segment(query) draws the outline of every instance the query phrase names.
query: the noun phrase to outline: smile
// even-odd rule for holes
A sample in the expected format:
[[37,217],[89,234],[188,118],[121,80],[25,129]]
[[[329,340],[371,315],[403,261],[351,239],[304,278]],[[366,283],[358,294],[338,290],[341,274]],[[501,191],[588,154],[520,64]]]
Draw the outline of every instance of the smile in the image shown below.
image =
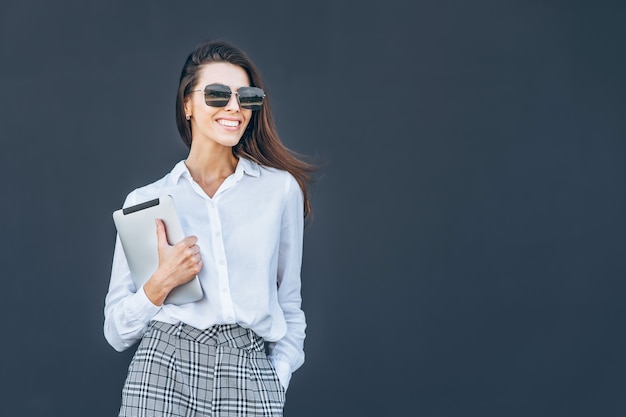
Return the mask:
[[220,119],[219,118],[218,123],[224,126],[231,127],[235,127],[239,126],[240,122],[238,121],[230,120]]

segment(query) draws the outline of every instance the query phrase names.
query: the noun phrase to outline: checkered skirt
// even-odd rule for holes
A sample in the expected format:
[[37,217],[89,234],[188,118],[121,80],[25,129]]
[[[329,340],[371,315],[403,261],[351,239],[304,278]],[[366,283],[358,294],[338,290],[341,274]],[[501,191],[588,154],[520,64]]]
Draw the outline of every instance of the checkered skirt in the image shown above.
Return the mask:
[[263,340],[252,331],[236,325],[220,325],[201,330],[182,323],[174,325],[153,321],[144,336],[130,364],[127,378],[122,393],[122,403],[119,416],[132,417],[183,416],[187,417],[282,416],[285,398],[285,393],[273,367],[266,356]]

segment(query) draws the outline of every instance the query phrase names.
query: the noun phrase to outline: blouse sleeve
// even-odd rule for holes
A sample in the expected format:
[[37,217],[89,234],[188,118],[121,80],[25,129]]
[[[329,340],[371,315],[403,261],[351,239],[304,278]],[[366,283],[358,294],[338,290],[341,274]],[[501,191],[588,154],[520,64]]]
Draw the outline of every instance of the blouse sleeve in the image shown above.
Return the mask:
[[[129,267],[119,237],[117,235],[114,252],[109,289],[105,299],[104,316],[104,334],[111,347],[120,352],[129,348],[141,338],[145,332],[151,319],[157,314],[161,307],[153,305],[141,287],[138,292],[131,278]],[[131,193],[124,203],[124,207],[134,204],[133,194]]]
[[306,325],[304,313],[301,308],[301,270],[304,224],[303,194],[295,179],[290,174],[287,183],[287,197],[282,216],[278,258],[278,274],[277,278],[278,290],[278,302],[282,310],[287,326],[287,333],[282,339],[270,345],[270,353],[269,358],[276,370],[283,387],[287,388],[293,372],[299,368],[304,362],[305,355],[303,349]]

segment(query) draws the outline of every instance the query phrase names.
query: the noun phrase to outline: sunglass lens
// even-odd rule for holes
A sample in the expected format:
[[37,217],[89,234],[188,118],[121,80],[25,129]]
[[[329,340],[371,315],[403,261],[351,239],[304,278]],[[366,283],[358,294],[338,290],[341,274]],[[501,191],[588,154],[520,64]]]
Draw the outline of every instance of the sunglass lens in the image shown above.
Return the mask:
[[255,87],[242,87],[238,90],[239,102],[242,108],[252,110],[259,110],[262,106],[265,94],[262,89]]
[[223,107],[227,105],[230,99],[231,95],[231,91],[229,87],[219,84],[212,84],[206,86],[204,92],[205,97],[205,101],[208,106],[217,107]]

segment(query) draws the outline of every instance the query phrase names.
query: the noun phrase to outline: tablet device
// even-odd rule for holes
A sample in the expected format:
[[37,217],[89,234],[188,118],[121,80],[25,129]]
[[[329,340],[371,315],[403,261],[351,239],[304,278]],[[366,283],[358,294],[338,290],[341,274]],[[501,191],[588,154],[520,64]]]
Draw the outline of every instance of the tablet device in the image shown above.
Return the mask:
[[[167,239],[170,244],[175,244],[182,240],[185,236],[171,196],[167,195],[159,198],[114,211],[113,218],[128,264],[132,278],[137,288],[141,288],[144,284],[158,268],[158,250],[155,219],[160,219],[164,222],[166,231]],[[195,276],[192,280],[173,289],[167,297],[165,303],[180,305],[201,299],[203,295],[198,276]]]

